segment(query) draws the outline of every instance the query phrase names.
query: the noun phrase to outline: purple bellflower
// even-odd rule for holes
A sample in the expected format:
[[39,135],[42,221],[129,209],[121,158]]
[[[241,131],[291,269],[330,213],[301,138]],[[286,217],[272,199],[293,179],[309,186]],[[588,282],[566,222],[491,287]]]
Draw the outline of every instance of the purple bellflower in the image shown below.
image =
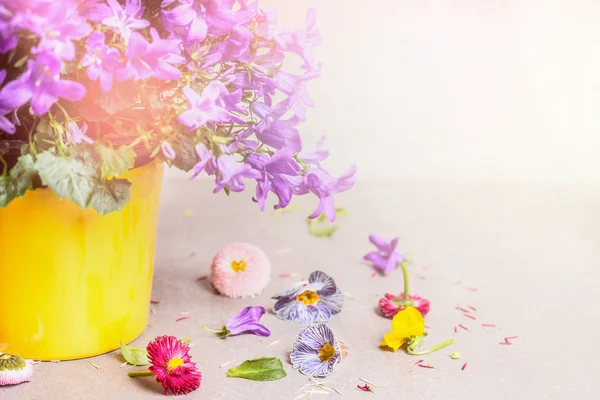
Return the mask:
[[83,57],[81,64],[83,67],[87,67],[87,71],[88,77],[92,80],[99,80],[100,86],[103,92],[107,92],[112,88],[113,82],[113,76],[116,70],[123,68],[123,64],[120,59],[120,52],[115,48],[111,48],[105,44],[105,35],[101,32],[95,32],[90,35],[86,41],[88,47],[88,51]]
[[378,270],[384,274],[388,274],[392,271],[405,260],[405,257],[396,250],[399,238],[394,238],[388,243],[383,237],[373,234],[369,236],[370,242],[377,247],[377,251],[371,252],[365,255],[363,258],[371,262],[374,268]]
[[267,337],[271,335],[270,330],[265,326],[259,322],[261,318],[266,312],[265,308],[261,306],[250,306],[245,308],[238,314],[228,319],[225,323],[220,331],[205,329],[224,339],[229,336],[234,336],[242,334],[253,334],[258,336]]
[[58,98],[64,98],[70,101],[80,101],[85,95],[86,89],[81,83],[73,81],[60,79],[61,60],[55,55],[47,52],[44,52],[37,55],[37,59],[28,61],[28,68],[26,72],[22,74],[20,78],[7,84],[0,94],[0,104],[7,106],[11,109],[15,109],[23,105],[31,99],[32,110],[36,116],[41,116],[47,113],[51,106],[58,101]]
[[150,22],[145,20],[139,19],[143,14],[144,8],[141,4],[141,0],[126,0],[125,8],[116,0],[107,0],[107,4],[99,4],[92,8],[88,14],[88,18],[95,22],[101,23],[112,28],[122,36],[126,43],[129,41],[133,30],[142,29],[149,26]]

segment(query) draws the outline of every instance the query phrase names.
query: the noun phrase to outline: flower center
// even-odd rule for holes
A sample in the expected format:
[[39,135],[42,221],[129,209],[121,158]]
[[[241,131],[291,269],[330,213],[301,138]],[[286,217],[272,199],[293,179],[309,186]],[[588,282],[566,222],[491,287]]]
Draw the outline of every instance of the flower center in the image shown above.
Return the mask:
[[305,291],[298,295],[297,296],[297,300],[305,305],[313,305],[318,302],[320,298],[318,294],[316,292],[309,290],[305,290]]
[[324,362],[328,362],[335,354],[335,348],[330,344],[325,344],[320,350],[319,354],[318,355],[319,359]]
[[231,263],[231,269],[237,273],[245,270],[247,266],[247,265],[246,261],[242,260],[238,261],[232,261]]
[[406,308],[407,307],[415,307],[415,302],[412,300],[408,300],[406,301],[402,299],[398,299],[396,300],[392,300],[392,302],[395,306],[400,307]]
[[172,359],[168,362],[167,369],[170,372],[175,369],[185,364],[181,357],[176,357]]

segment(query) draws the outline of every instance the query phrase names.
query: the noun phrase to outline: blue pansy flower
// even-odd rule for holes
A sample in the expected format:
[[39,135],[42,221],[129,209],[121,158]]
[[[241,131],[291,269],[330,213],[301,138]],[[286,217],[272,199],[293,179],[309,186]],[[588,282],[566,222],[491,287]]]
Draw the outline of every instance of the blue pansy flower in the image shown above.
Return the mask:
[[280,293],[272,298],[277,300],[273,310],[280,319],[306,324],[309,323],[320,323],[328,321],[332,316],[340,312],[343,304],[343,296],[341,292],[337,287],[333,279],[323,272],[319,271],[315,271],[308,278],[308,284],[290,289]]
[[337,363],[341,361],[342,355],[337,341],[332,330],[324,323],[319,325],[306,327],[299,332],[293,351],[290,356],[294,371],[298,370],[303,374],[314,377],[325,377],[330,374]]

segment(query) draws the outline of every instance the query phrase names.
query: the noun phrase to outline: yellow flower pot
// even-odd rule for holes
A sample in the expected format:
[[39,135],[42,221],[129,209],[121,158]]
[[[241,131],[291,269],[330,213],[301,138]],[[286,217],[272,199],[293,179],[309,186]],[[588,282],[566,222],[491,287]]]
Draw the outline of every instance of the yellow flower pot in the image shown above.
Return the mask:
[[24,197],[15,200],[0,212],[0,351],[17,354],[25,358],[39,360],[66,360],[98,355],[118,348],[120,341],[130,342],[142,333],[147,323],[155,250],[159,197],[162,181],[163,165],[156,161],[130,171],[123,176],[131,181],[131,200],[122,211],[101,216],[91,209],[82,210],[70,201],[60,199],[48,189],[29,190]]

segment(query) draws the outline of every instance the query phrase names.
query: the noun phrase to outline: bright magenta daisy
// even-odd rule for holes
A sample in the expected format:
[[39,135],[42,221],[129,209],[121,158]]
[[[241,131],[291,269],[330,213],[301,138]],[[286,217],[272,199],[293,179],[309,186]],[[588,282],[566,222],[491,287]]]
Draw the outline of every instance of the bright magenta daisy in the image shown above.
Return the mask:
[[214,287],[219,293],[232,298],[240,298],[251,297],[260,294],[270,281],[271,266],[269,260],[263,251],[256,246],[246,243],[230,243],[219,251],[213,260],[211,268],[211,281]]
[[165,395],[170,391],[176,395],[187,394],[199,388],[201,383],[201,374],[188,353],[190,349],[188,345],[182,342],[173,336],[160,336],[147,345],[148,357],[151,364],[149,370],[156,379],[164,387]]
[[384,297],[379,300],[379,307],[382,313],[387,317],[392,317],[409,306],[414,307],[424,316],[430,311],[430,301],[417,295],[409,295],[407,300],[404,298],[404,294],[402,292],[398,297],[387,292]]

